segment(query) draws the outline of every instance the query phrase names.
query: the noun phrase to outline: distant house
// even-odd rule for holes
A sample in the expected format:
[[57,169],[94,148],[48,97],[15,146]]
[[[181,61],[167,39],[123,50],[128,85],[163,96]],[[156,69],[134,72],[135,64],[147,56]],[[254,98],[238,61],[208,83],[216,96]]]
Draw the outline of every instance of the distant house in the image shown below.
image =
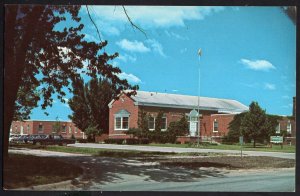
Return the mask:
[[[54,129],[55,124],[57,121],[34,120],[26,120],[24,121],[13,121],[10,129],[10,133],[13,134],[50,134],[54,133]],[[73,134],[75,138],[81,138],[85,139],[86,135],[81,130],[75,126],[75,124],[70,121],[60,121],[61,129],[62,130],[58,133],[60,134],[65,138],[70,138]]]
[[[198,97],[194,96],[174,94],[160,93],[153,92],[137,91],[137,95],[128,97],[125,92],[119,95],[119,99],[113,100],[109,103],[109,138],[129,138],[132,136],[126,133],[131,128],[138,128],[138,122],[139,114],[142,110],[151,116],[148,121],[150,131],[155,129],[155,120],[159,111],[163,111],[163,118],[162,131],[166,130],[170,122],[179,120],[184,114],[189,120],[190,127],[194,127],[186,138],[182,136],[181,141],[182,142],[198,135],[198,118],[192,117],[193,113],[198,114]],[[203,139],[217,139],[227,134],[229,122],[233,119],[234,115],[243,112],[248,111],[248,107],[241,103],[235,100],[204,97],[199,97],[200,121],[200,137]]]

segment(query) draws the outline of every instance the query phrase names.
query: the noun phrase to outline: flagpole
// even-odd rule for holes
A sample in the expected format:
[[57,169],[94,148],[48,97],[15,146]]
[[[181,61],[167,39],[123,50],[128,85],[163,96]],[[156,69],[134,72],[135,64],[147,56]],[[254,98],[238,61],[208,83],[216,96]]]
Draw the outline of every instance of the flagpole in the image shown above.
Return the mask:
[[201,128],[200,123],[200,59],[202,51],[201,48],[198,51],[198,62],[199,66],[198,73],[198,132],[197,145],[199,148],[200,142],[200,126]]

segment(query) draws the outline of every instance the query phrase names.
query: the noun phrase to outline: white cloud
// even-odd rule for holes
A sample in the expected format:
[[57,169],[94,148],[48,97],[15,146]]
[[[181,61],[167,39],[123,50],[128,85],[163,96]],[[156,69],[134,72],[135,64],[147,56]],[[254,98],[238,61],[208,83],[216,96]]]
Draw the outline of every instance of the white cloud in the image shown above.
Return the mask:
[[267,71],[271,69],[275,69],[277,68],[268,61],[266,60],[255,60],[241,59],[240,62],[245,65],[246,65],[247,68],[254,70],[261,71],[259,70],[263,71]]
[[142,81],[136,76],[132,74],[128,74],[124,72],[121,73],[117,75],[117,76],[121,78],[121,79],[125,79],[129,82],[136,83],[141,83]]
[[146,47],[143,43],[136,40],[132,41],[130,41],[126,39],[122,39],[121,41],[115,43],[118,45],[118,46],[125,50],[133,52],[142,52],[140,53],[149,52],[150,50],[150,49]]
[[189,40],[189,38],[185,36],[182,36],[173,32],[168,32],[170,31],[165,30],[165,34],[169,37],[173,37],[180,40]]
[[134,56],[132,56],[127,54],[121,55],[121,54],[116,58],[124,62],[131,61],[132,62],[134,62],[138,59]]
[[266,83],[264,85],[265,90],[266,89],[271,90],[275,90],[276,88],[276,86],[274,84]]
[[166,57],[166,55],[164,54],[162,45],[156,40],[154,39],[150,39],[146,40],[146,44],[147,42],[151,47],[153,51],[159,54],[164,57]]
[[[216,6],[211,7],[205,6],[125,6],[127,13],[135,24],[144,28],[167,28],[175,26],[185,26],[185,21],[196,20],[202,20],[206,17],[214,13],[224,10],[224,7]],[[90,6],[92,11],[91,13],[93,17],[95,17],[97,22],[101,21],[107,24],[114,24],[114,28],[115,27],[119,29],[121,23],[125,24],[130,25],[122,7],[120,6]],[[87,13],[86,8],[83,8],[82,11]],[[100,30],[102,25],[104,31],[105,27],[100,23]]]

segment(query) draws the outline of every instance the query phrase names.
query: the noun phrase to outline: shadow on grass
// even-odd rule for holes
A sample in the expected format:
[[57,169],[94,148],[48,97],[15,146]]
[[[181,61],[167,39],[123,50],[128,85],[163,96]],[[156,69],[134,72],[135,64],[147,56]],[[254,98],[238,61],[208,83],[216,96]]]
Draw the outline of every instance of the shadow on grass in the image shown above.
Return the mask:
[[8,158],[4,159],[3,166],[3,183],[4,187],[10,189],[14,188],[27,187],[43,184],[54,183],[66,180],[73,179],[79,176],[84,170],[78,166],[74,166],[73,164],[67,164],[61,161],[57,158],[43,157],[32,156],[26,155],[10,154]]

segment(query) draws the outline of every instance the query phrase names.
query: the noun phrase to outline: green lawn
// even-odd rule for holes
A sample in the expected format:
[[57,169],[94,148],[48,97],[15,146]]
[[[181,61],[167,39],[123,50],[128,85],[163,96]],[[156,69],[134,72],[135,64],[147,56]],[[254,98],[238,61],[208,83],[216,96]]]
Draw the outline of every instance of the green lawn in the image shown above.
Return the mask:
[[[223,144],[217,145],[209,145],[211,144],[204,145],[200,145],[198,148],[196,145],[186,144],[159,144],[151,143],[147,145],[153,146],[170,147],[190,148],[194,148],[211,149],[233,150],[240,150],[242,146],[238,145],[227,145]],[[255,149],[254,147],[253,149],[253,144],[247,144],[243,145],[243,150],[246,151],[261,151],[278,152],[295,153],[296,149],[295,146],[284,145],[282,150],[280,145],[273,145],[272,148],[267,146],[258,144]]]
[[44,150],[60,152],[72,153],[85,154],[94,156],[115,157],[138,157],[159,156],[175,156],[173,155],[180,156],[221,156],[226,154],[224,153],[197,153],[193,152],[187,153],[163,152],[150,152],[146,151],[128,150],[123,150],[105,149],[87,148],[81,147],[77,147],[55,146],[38,146],[27,144],[18,144],[13,146],[13,147],[22,148],[26,148]]

